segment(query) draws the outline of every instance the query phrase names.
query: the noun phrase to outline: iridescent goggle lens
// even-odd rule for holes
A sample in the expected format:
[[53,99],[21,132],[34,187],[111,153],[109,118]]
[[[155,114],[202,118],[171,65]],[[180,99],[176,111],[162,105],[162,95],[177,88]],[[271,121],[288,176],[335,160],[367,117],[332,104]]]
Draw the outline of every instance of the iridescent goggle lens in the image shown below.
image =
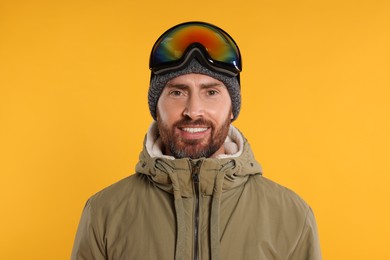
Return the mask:
[[150,68],[154,74],[160,74],[179,69],[186,65],[189,60],[194,56],[198,56],[203,59],[208,66],[215,70],[232,76],[236,76],[240,73],[242,69],[240,52],[234,40],[223,30],[211,24],[200,22],[189,22],[175,26],[164,33],[156,42],[153,47],[150,58]]

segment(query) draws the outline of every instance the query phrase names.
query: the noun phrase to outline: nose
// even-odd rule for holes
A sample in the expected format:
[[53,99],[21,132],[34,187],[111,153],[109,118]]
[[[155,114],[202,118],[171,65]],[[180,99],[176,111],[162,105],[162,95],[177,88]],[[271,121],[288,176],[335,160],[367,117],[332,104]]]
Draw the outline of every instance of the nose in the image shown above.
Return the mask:
[[196,95],[190,95],[188,99],[187,98],[186,106],[183,112],[183,115],[186,116],[190,117],[192,119],[196,119],[204,116],[204,106],[201,99]]

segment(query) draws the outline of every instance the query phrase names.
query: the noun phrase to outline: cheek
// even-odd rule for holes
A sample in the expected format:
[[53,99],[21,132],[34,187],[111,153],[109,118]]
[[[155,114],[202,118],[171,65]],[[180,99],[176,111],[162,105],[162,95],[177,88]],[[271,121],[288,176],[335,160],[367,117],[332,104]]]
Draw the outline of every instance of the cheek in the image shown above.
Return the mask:
[[158,101],[157,107],[159,120],[166,123],[167,124],[171,124],[169,123],[175,122],[180,115],[180,110],[176,103],[175,105],[175,102],[170,102],[166,100],[163,99]]
[[232,109],[231,108],[231,104],[230,100],[226,102],[215,102],[211,110],[209,110],[213,115],[214,118],[218,119],[218,121],[223,122],[228,118],[232,119],[233,117]]

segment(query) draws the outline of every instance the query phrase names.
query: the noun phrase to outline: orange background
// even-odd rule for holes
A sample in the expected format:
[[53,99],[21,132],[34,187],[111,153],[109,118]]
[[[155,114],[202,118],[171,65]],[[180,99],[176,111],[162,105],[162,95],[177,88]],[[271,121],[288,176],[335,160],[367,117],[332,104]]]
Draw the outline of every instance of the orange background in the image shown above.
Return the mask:
[[313,207],[318,223],[324,259],[334,260],[357,259],[390,260],[389,242],[390,198],[390,101],[390,2],[386,0],[349,1],[345,0],[293,1],[282,0],[236,1],[124,1],[82,0],[54,1],[0,0],[0,259],[68,259],[82,209],[88,197],[103,188],[133,173],[146,131],[152,120],[147,107],[147,93],[149,77],[148,62],[149,52],[156,38],[171,25],[190,20],[202,20],[216,24],[230,33],[240,46],[243,56],[242,90],[243,96],[242,112],[234,124],[242,130],[250,142],[266,176],[296,191]]

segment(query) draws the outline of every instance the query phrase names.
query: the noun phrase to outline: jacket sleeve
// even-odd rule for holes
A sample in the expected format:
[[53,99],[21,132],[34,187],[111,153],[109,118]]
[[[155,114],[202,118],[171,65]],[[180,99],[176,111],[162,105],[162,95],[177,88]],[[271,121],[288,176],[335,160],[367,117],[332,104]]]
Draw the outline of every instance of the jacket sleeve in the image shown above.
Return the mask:
[[96,220],[94,216],[93,211],[90,200],[88,200],[84,208],[78,228],[75,239],[71,256],[71,260],[92,260],[90,259],[99,260],[105,260],[105,252],[103,240],[95,223]]
[[304,228],[303,229],[299,239],[289,258],[287,259],[294,260],[322,260],[320,245],[318,235],[317,225],[315,219],[314,215],[310,207],[306,216]]

